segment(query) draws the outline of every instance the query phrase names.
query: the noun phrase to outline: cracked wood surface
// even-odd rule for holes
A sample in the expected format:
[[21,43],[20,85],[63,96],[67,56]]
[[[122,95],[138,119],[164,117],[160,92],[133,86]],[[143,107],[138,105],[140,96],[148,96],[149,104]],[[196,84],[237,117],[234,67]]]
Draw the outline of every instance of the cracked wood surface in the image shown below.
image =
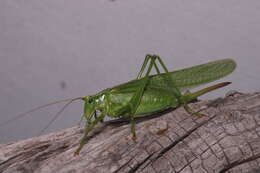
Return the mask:
[[78,145],[80,137],[82,136],[82,128],[75,127],[50,134],[21,141],[3,144],[0,144],[0,172],[9,173],[21,172],[22,173],[35,172],[39,173],[44,172],[72,173],[76,172],[97,173],[185,173],[255,173],[260,172],[260,93],[243,94],[236,92],[230,92],[225,98],[221,98],[211,101],[202,101],[190,104],[195,110],[203,109],[203,113],[209,116],[200,118],[186,113],[182,107],[158,117],[138,123],[136,127],[138,137],[136,142],[131,139],[131,136],[129,124],[123,124],[117,121],[111,121],[97,126],[93,132],[92,137],[88,143],[83,149],[79,156],[74,157],[73,153]]

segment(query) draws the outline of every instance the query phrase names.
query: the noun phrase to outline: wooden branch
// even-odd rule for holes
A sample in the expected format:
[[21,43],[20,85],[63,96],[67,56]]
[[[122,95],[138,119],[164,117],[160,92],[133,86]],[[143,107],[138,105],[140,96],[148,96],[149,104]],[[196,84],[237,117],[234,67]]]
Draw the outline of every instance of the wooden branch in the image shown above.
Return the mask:
[[179,108],[162,116],[138,123],[136,127],[138,137],[136,142],[131,139],[129,123],[124,125],[116,121],[102,124],[96,127],[89,142],[82,150],[79,156],[74,157],[73,154],[78,145],[83,132],[83,128],[75,127],[50,134],[21,141],[3,144],[0,144],[0,172],[9,173],[19,172],[23,173],[34,172],[40,173],[44,172],[67,173],[81,172],[92,173],[175,173],[225,173],[223,172],[235,173],[260,172],[260,93],[243,94],[236,92],[232,92],[224,98],[220,98],[212,101],[202,101],[190,104],[195,110],[203,109],[203,113],[209,116],[200,118],[186,113],[183,108]]

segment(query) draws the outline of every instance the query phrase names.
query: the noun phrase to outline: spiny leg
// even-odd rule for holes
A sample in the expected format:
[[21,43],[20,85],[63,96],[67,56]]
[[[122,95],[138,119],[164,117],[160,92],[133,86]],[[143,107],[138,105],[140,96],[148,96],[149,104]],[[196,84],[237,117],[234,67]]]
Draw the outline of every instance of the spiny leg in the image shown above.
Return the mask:
[[[191,114],[200,116],[201,117],[206,115],[193,111],[187,104],[189,103],[184,101],[183,101],[181,92],[180,91],[176,86],[172,78],[171,77],[166,75],[165,77],[165,81],[168,86],[168,87],[172,89],[171,91],[174,96],[175,96],[179,103],[183,105],[184,109],[189,113]],[[160,71],[157,64],[156,64],[155,60],[158,60],[163,69],[164,69],[165,73],[168,73],[168,70],[161,58],[157,55],[151,55],[147,54],[141,68],[140,72],[138,74],[137,79],[141,78],[145,68],[146,68],[148,62],[150,59],[150,63],[149,67],[151,71],[152,66],[154,66],[158,74],[160,74]],[[134,126],[134,120],[135,119],[131,118],[131,130],[134,135],[135,135]],[[148,76],[150,72],[148,68],[148,72]]]
[[193,111],[191,107],[186,104],[184,104],[183,107],[186,111],[187,112],[193,115],[195,115],[199,117],[200,118],[208,115],[203,114],[198,111]]
[[137,76],[137,79],[141,78],[142,75],[144,70],[146,67],[148,62],[151,57],[151,55],[147,54],[145,58],[141,68]]
[[[122,109],[118,111],[119,116],[120,115],[124,114],[130,117],[131,127],[131,131],[133,140],[137,139],[136,138],[135,126],[135,122],[134,117],[135,119],[135,114],[140,103],[146,86],[149,81],[149,76],[153,67],[155,63],[155,57],[152,57],[149,64],[148,69],[144,78],[143,78],[139,88],[138,89],[134,94],[130,100],[127,106],[123,107]],[[147,62],[150,58],[149,54],[146,58],[145,62],[144,62],[140,72],[141,76],[143,72],[147,65]]]
[[196,115],[200,117],[206,116],[208,115],[203,114],[198,111],[198,112],[193,111],[187,104],[188,103],[200,96],[205,94],[209,92],[228,85],[232,83],[230,82],[221,82],[223,83],[219,83],[208,87],[200,90],[193,93],[189,93],[182,96],[181,101],[182,99],[182,104],[185,110],[189,113],[193,115]]
[[[165,80],[166,83],[171,90],[171,92],[175,97],[181,105],[183,105],[184,108],[188,113],[202,117],[203,116],[207,116],[198,112],[193,111],[187,104],[189,103],[187,102],[183,102],[182,96],[183,96],[180,91],[176,86],[175,83],[171,77],[172,76],[167,76],[164,76]],[[153,55],[153,58],[158,60],[160,64],[163,68],[166,74],[167,72],[168,74],[168,70],[164,63],[160,57],[156,55]],[[155,69],[156,67],[158,68],[156,64],[157,63],[154,63]]]
[[[166,75],[161,76],[164,78],[165,84],[169,87],[167,87],[174,96],[178,101],[181,105],[182,100],[181,99],[182,95],[179,89],[177,88],[175,83],[170,75],[167,75],[169,72],[165,64],[162,60],[158,55],[147,55],[145,59],[141,69],[138,75],[138,77],[139,79],[142,75],[146,65],[149,60],[151,61],[152,66],[154,66],[158,74],[160,74],[160,72],[157,64],[158,62],[163,69]],[[158,61],[156,64],[156,60]],[[149,69],[148,70],[149,72]]]
[[74,155],[78,155],[81,150],[83,147],[87,142],[89,138],[88,139],[88,134],[93,128],[96,124],[104,119],[105,115],[105,114],[100,113],[102,114],[99,116],[93,121],[87,124],[85,128],[84,135],[81,139],[80,144],[80,145],[75,152]]
[[168,73],[169,72],[163,61],[161,60],[160,56],[156,55],[153,55],[154,58],[158,60],[163,69],[164,69],[165,73]]
[[141,101],[142,95],[143,97],[144,90],[149,80],[149,76],[148,76],[143,79],[143,83],[142,84],[138,90],[134,95],[129,102],[128,106],[130,110],[131,126],[131,132],[133,136],[132,137],[134,141],[136,139],[135,124],[134,116],[139,105]]
[[157,60],[162,67],[165,73],[168,73],[168,70],[163,62],[159,56],[155,55],[148,55],[150,54],[146,55],[145,59],[140,70],[138,74],[137,79],[140,79],[142,76],[145,69],[146,68],[149,61],[150,59],[150,64],[153,64],[152,67],[153,65],[156,71],[158,75],[159,74],[161,73],[157,64],[156,61]]
[[[193,111],[187,104],[189,103],[187,102],[183,102],[182,96],[183,98],[183,96],[180,91],[176,86],[175,83],[171,77],[166,75],[167,76],[164,76],[166,84],[167,84],[170,89],[171,87],[171,92],[175,97],[181,105],[183,105],[184,108],[188,113],[199,116],[200,117],[205,116],[207,115],[201,114],[203,113]],[[155,62],[155,59],[158,60],[160,64],[163,68],[166,74],[167,72],[168,74],[168,70],[164,63],[160,57],[156,55],[152,55],[154,56],[150,56],[146,57],[146,59],[153,58]],[[157,70],[158,66],[157,65],[154,61],[154,65]],[[141,74],[142,74],[141,70],[140,73]]]
[[[164,75],[165,82],[168,86],[169,89],[171,89],[171,92],[175,97],[178,101],[180,105],[184,107],[185,110],[189,113],[200,116],[204,116],[206,115],[199,113],[201,112],[197,112],[193,111],[187,104],[192,100],[185,100],[184,98],[183,100],[184,96],[176,86],[174,81],[173,80],[170,75]],[[158,60],[160,64],[163,68],[166,74],[168,73],[168,70],[164,63],[159,56],[155,55],[151,56],[152,55],[147,55],[145,59],[141,69],[138,75],[137,79],[141,78],[142,75],[146,67],[149,60],[151,61],[150,63],[149,68],[146,74],[146,77],[149,76],[152,66],[154,66],[158,74],[160,74],[160,72],[155,60]],[[209,90],[214,90],[214,89],[222,87],[230,83],[228,82],[223,82],[225,83],[221,83],[199,91],[197,92],[209,92]],[[134,119],[132,119],[132,128],[134,132]],[[191,99],[194,100],[195,98]],[[198,97],[197,95],[196,99]]]
[[[131,99],[129,103],[130,107],[132,107],[131,118],[131,131],[133,135],[133,139],[135,140],[136,139],[135,126],[134,115],[138,107],[142,97],[145,88],[147,84],[150,79],[149,77],[153,66],[156,70],[159,75],[160,73],[160,71],[157,64],[156,65],[156,61],[157,59],[164,70],[166,74],[167,72],[168,74],[168,70],[167,68],[159,56],[155,55],[151,56],[152,55],[147,55],[145,59],[141,69],[139,73],[137,78],[141,78],[142,75],[146,67],[149,60],[150,60],[150,63],[148,69],[144,78],[144,82],[139,89]],[[177,94],[179,94],[180,93],[177,87],[176,90]],[[135,103],[135,105],[131,106],[132,103]]]
[[144,62],[140,71],[137,78],[141,78],[144,71],[144,70],[147,66],[148,61],[150,60],[150,63],[148,67],[147,71],[143,80],[143,84],[141,86],[135,94],[131,99],[129,103],[129,104],[131,111],[130,118],[131,116],[131,131],[133,135],[133,139],[135,140],[136,138],[135,125],[134,116],[137,109],[139,105],[144,92],[144,90],[150,78],[149,77],[153,66],[154,67],[155,67],[157,73],[160,74],[160,71],[157,64],[156,65],[156,61],[157,59],[164,70],[166,74],[167,72],[168,74],[168,70],[167,68],[159,56],[155,55],[151,56],[152,55],[147,55],[145,58]]
[[[166,75],[165,77],[164,75],[165,81],[165,82],[171,90],[171,92],[175,97],[182,106],[183,104],[184,109],[189,113],[191,114],[200,116],[201,117],[206,115],[194,111],[187,105],[188,103],[189,102],[184,102],[182,98],[182,95],[180,91],[176,86],[172,78],[171,77]],[[138,74],[137,79],[141,78],[145,68],[146,68],[148,62],[150,59],[150,66],[149,64],[150,71],[148,68],[148,74],[145,75],[149,75],[151,70],[152,66],[154,66],[158,74],[160,74],[160,71],[157,64],[155,60],[158,60],[160,65],[161,65],[165,72],[166,73],[168,73],[169,72],[166,66],[160,57],[156,55],[146,55],[146,56],[140,71]],[[133,132],[134,130],[134,120],[135,119],[131,118],[131,128]]]

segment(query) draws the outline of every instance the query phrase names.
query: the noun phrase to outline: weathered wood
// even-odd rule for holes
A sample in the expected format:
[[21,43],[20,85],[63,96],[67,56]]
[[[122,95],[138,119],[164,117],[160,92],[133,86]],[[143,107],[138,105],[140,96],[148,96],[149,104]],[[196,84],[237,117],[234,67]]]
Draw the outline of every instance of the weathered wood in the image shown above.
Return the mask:
[[224,98],[211,101],[202,101],[190,104],[196,111],[204,107],[203,113],[209,116],[200,118],[187,114],[181,107],[160,117],[141,122],[136,125],[138,138],[136,142],[131,139],[130,129],[128,124],[119,126],[116,122],[109,125],[103,124],[95,128],[94,136],[83,149],[79,156],[74,157],[73,153],[78,145],[80,137],[82,136],[82,128],[75,127],[47,135],[26,140],[4,144],[0,144],[0,172],[8,173],[23,172],[52,172],[71,173],[75,172],[98,173],[171,173],[177,172],[182,173],[222,173],[226,172],[233,173],[241,172],[245,173],[249,172],[254,173],[260,172],[260,93],[244,94],[233,92]]

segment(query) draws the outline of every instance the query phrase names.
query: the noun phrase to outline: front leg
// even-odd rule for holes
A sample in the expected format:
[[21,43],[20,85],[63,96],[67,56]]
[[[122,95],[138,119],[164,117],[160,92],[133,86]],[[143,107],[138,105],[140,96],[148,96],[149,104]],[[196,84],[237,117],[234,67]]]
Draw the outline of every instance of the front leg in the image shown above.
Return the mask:
[[84,132],[84,136],[81,138],[80,145],[75,152],[74,155],[79,155],[79,153],[83,147],[87,142],[89,139],[88,133],[89,135],[89,133],[97,123],[103,120],[105,116],[105,114],[101,113],[101,115],[97,117],[94,121],[88,123],[89,122],[85,122],[87,123],[85,127]]

